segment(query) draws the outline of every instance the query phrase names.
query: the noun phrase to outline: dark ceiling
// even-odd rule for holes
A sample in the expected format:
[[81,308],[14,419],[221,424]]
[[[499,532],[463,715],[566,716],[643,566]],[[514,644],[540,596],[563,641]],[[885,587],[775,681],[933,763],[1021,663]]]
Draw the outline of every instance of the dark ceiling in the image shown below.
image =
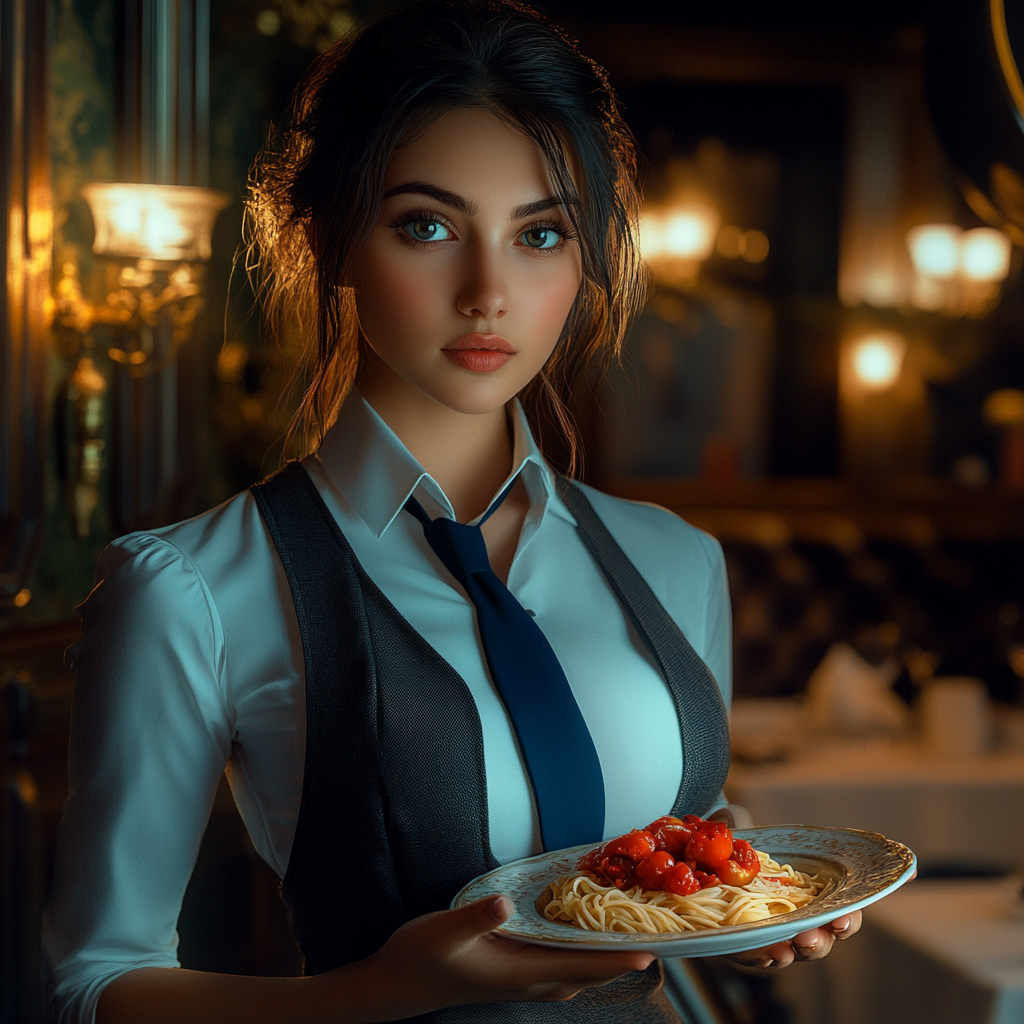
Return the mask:
[[833,0],[811,3],[801,0],[729,0],[720,3],[698,2],[693,0],[588,0],[537,0],[537,4],[554,17],[588,20],[639,22],[683,25],[830,31],[884,31],[924,21],[928,13],[942,7],[970,4],[973,0]]

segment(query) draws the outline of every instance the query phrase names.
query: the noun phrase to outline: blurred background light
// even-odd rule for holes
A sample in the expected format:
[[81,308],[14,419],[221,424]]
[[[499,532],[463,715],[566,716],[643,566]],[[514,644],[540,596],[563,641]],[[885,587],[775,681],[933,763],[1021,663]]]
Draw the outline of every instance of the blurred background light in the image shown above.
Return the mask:
[[726,225],[721,228],[716,239],[716,249],[721,256],[728,259],[736,259],[743,255],[745,244],[744,233],[742,229],[735,225]]
[[82,191],[90,207],[95,224],[94,253],[105,256],[144,258],[166,261],[208,260],[212,256],[211,241],[213,225],[217,215],[230,201],[228,196],[209,189],[185,186],[94,183],[83,186]]
[[667,214],[663,230],[664,248],[666,254],[673,257],[702,261],[708,257],[713,250],[718,229],[718,215],[711,206],[695,206],[685,208],[677,208]]
[[660,216],[650,211],[645,211],[642,215],[639,222],[639,245],[643,259],[649,262],[658,258],[664,251],[662,221]]
[[907,235],[907,243],[915,269],[919,274],[933,278],[946,279],[955,277],[960,265],[960,237],[962,233],[959,227],[949,224],[930,224],[912,228]]
[[1024,390],[1009,388],[1003,388],[990,393],[986,398],[983,405],[983,413],[985,418],[990,424],[999,428],[1011,428],[1024,426]]
[[744,233],[742,257],[748,263],[755,264],[763,262],[768,256],[770,247],[768,238],[762,231],[754,229]]
[[996,282],[1004,280],[1009,272],[1012,247],[1009,239],[1001,232],[991,227],[980,227],[964,232],[960,240],[960,267],[965,277],[975,281],[988,282]]
[[851,355],[854,374],[858,382],[866,389],[878,391],[884,390],[894,385],[899,377],[906,348],[906,343],[902,336],[894,332],[887,332],[865,336],[853,345]]

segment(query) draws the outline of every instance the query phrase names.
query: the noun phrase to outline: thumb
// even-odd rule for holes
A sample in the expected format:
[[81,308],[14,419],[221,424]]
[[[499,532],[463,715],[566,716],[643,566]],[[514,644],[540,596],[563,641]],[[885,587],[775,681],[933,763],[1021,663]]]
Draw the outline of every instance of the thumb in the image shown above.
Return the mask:
[[514,909],[510,900],[501,894],[479,900],[464,907],[449,912],[449,923],[453,936],[468,941],[493,930],[509,919]]

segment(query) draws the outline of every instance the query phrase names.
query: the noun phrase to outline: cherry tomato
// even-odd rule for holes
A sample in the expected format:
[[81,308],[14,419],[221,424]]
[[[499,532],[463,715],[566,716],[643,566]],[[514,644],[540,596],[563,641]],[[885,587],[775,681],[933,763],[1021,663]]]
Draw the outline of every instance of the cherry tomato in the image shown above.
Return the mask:
[[664,850],[678,858],[683,858],[688,843],[695,833],[694,828],[690,825],[680,821],[665,823],[654,834],[655,842],[659,850]]
[[647,830],[634,830],[629,833],[612,840],[605,844],[604,850],[605,856],[618,855],[626,856],[635,861],[642,860],[654,853],[657,849],[654,837]]
[[580,857],[577,863],[577,869],[594,873],[599,872],[601,861],[604,855],[603,846],[599,846]]
[[662,890],[662,878],[675,864],[674,858],[668,853],[664,851],[658,851],[640,862],[636,868],[636,874],[645,887],[652,890]]
[[714,870],[720,864],[729,859],[733,848],[733,842],[731,832],[723,822],[705,822],[699,828],[696,834],[689,842],[686,849],[686,860],[694,860],[702,867]]
[[700,886],[699,880],[685,863],[676,863],[672,868],[665,872],[661,880],[661,886],[664,891],[681,896],[690,896],[699,890]]
[[623,855],[613,854],[602,858],[599,873],[605,877],[609,882],[620,888],[627,887],[635,877],[635,865],[631,858]]
[[715,870],[725,884],[740,886],[748,884],[760,871],[760,862],[755,851],[747,841],[739,839],[733,839],[733,851],[729,860],[719,865]]
[[716,874],[698,870],[693,873],[694,877],[698,884],[700,889],[707,888],[713,886],[719,885],[720,881]]
[[656,833],[658,829],[667,824],[682,824],[681,819],[670,815],[665,815],[657,819],[648,825],[645,830],[651,832],[652,834]]

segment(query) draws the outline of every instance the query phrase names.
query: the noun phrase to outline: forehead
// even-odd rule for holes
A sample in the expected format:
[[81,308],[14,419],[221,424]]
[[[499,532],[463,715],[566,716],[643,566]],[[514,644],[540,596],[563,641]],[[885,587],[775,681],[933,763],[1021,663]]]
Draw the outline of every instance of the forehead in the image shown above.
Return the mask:
[[425,182],[452,192],[483,207],[496,203],[505,207],[550,196],[553,191],[544,154],[535,142],[488,110],[481,108],[457,108],[444,114],[410,141],[395,150],[389,162],[384,184],[385,191],[408,182]]

